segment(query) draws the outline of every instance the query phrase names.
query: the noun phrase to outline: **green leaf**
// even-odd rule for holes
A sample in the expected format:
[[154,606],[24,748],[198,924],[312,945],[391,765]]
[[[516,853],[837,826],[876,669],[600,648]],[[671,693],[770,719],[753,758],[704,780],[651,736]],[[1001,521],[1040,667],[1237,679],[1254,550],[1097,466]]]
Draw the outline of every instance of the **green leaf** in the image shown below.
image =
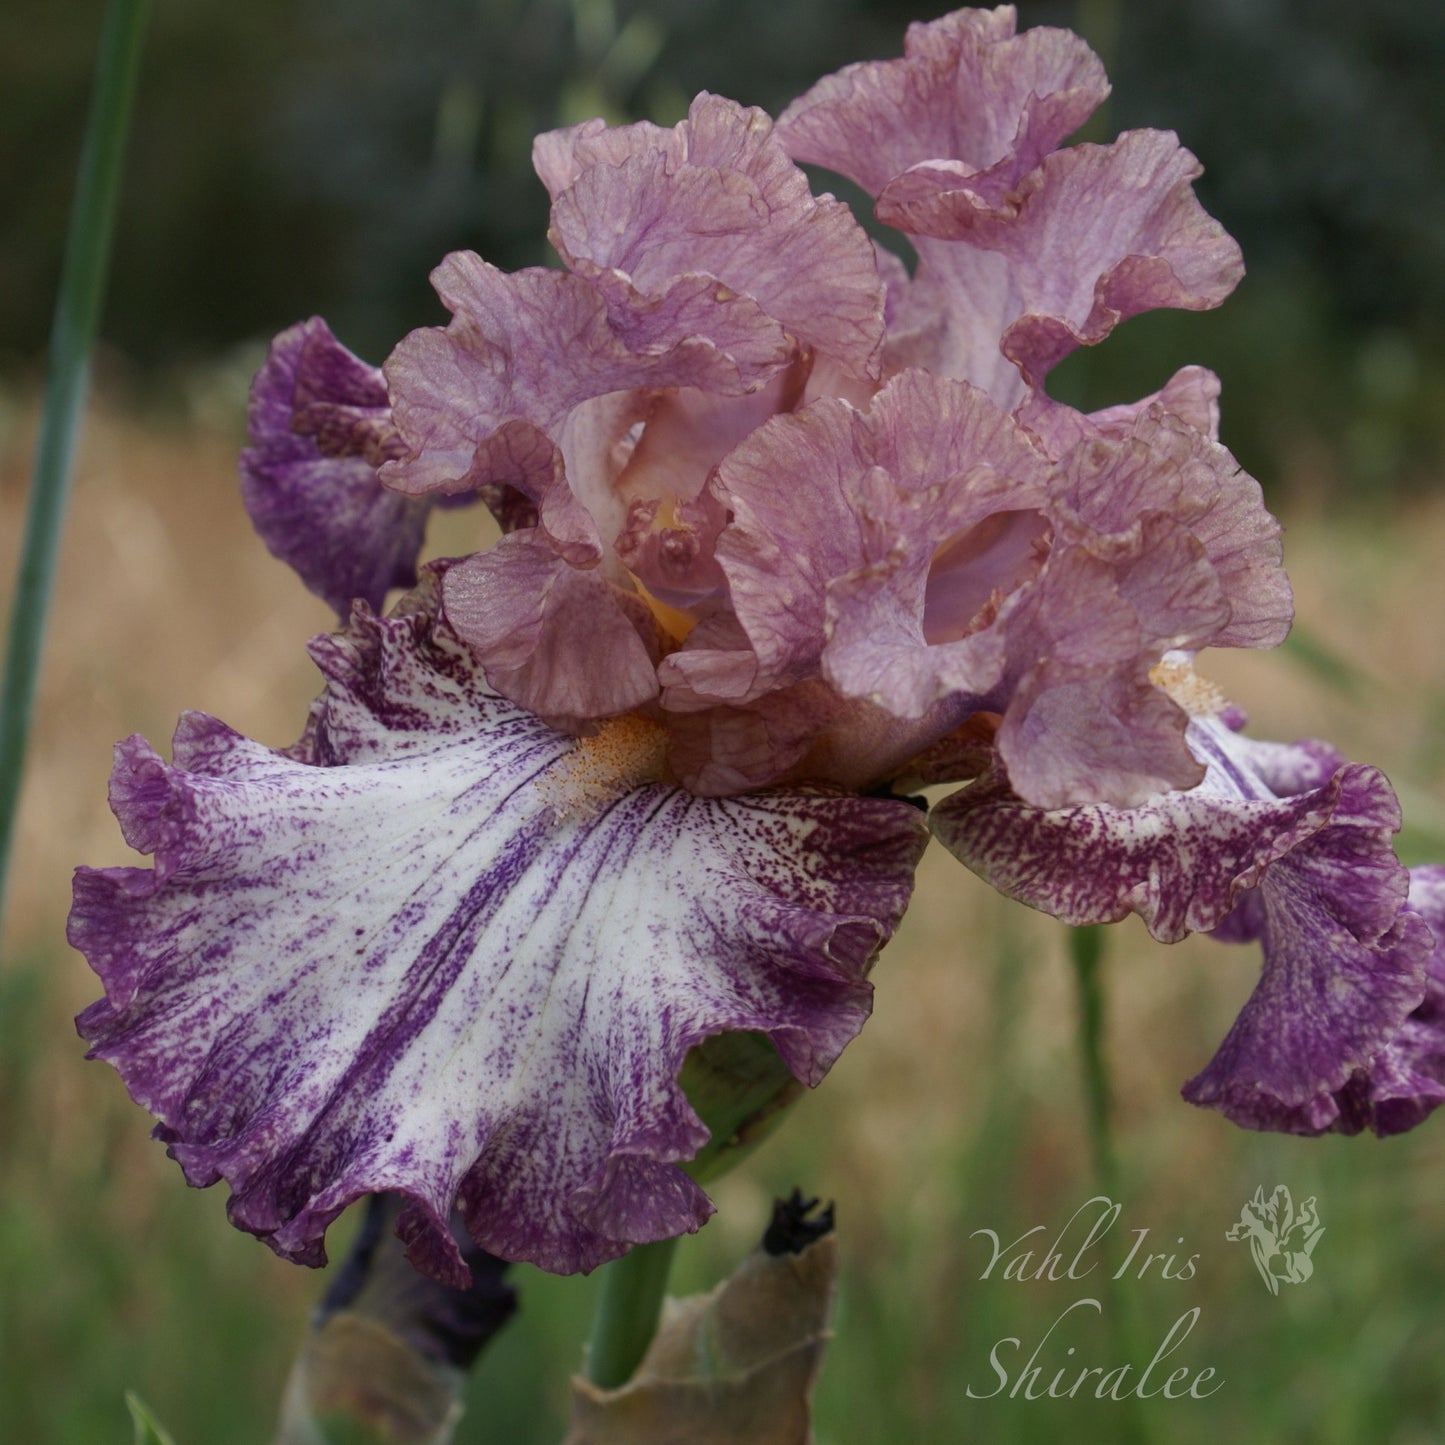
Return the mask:
[[693,1161],[682,1167],[694,1179],[702,1183],[725,1172],[739,1162],[776,1127],[788,1105],[804,1091],[764,1034],[732,1031],[708,1038],[689,1052],[678,1079],[690,1102],[712,1136]]
[[133,1422],[134,1430],[133,1445],[176,1445],[173,1437],[159,1422],[151,1410],[134,1391],[125,1391],[125,1401]]

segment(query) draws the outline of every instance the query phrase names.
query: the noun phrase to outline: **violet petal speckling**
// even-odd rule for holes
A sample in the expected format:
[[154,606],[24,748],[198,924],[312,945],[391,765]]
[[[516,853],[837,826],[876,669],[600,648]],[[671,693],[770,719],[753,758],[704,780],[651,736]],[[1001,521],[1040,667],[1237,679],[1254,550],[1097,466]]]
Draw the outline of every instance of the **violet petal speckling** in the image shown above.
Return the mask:
[[[1406,899],[1410,884],[1389,843],[1401,819],[1394,793],[1377,769],[1335,761],[1319,744],[1292,749],[1241,739],[1214,716],[1191,721],[1188,739],[1207,771],[1200,785],[1127,810],[1100,804],[1046,810],[1027,805],[1014,794],[1001,767],[934,808],[932,830],[953,853],[1002,892],[1076,925],[1116,921],[1133,911],[1164,942],[1216,928],[1230,941],[1262,941],[1265,963],[1259,984],[1209,1065],[1183,1088],[1187,1100],[1217,1108],[1246,1127],[1312,1134],[1335,1128],[1354,1133],[1366,1122],[1388,1133],[1390,1119],[1412,1109],[1419,1118],[1444,1097],[1438,1077],[1439,1040],[1426,1041],[1414,1016],[1424,1003],[1437,944],[1430,917]],[[1296,785],[1285,797],[1271,790],[1266,773]],[[1376,1095],[1391,1107],[1371,1108]]]
[[480,1247],[560,1273],[588,1269],[638,1243],[697,1228],[712,1207],[678,1168],[707,1138],[675,1080],[688,1047],[724,1029],[765,1032],[798,1078],[815,1085],[869,1013],[868,968],[904,909],[927,830],[907,803],[804,790],[707,801],[645,778],[658,753],[640,720],[580,741],[557,733],[483,687],[462,648],[422,613],[386,622],[359,612],[349,635],[320,639],[313,650],[330,683],[306,742],[319,766],[264,749],[199,713],[182,720],[168,766],[137,738],[120,745],[111,797],[129,842],[156,857],[155,869],[81,870],[70,932],[108,988],[79,1022],[96,1055],[114,1063],[193,1184],[230,1183],[232,1219],[289,1258],[319,1264],[325,1227],[356,1197],[388,1189],[409,1198],[402,1226],[419,1267],[456,1284],[465,1272],[446,1222],[456,1198]]

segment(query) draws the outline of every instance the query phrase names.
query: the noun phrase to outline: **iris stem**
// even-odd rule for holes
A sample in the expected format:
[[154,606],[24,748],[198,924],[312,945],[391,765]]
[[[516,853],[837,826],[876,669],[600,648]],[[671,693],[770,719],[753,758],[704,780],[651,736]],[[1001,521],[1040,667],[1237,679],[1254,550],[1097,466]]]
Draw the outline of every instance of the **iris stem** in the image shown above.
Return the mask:
[[12,608],[0,706],[0,916],[3,912],[5,885],[44,630],[79,423],[88,383],[90,359],[103,302],[129,116],[136,83],[148,0],[109,0],[103,21],[94,86],[87,121],[51,333],[46,384],[31,495]]
[[[1096,1188],[1113,1203],[1123,1206],[1110,1117],[1110,1080],[1104,1045],[1106,1005],[1102,976],[1105,931],[1098,925],[1070,928],[1069,942],[1078,995],[1080,1055]],[[1141,1369],[1146,1358],[1139,1349],[1140,1333],[1133,1298],[1116,1277],[1117,1253],[1112,1235],[1104,1241],[1108,1267],[1103,1286],[1109,1308],[1110,1332],[1118,1359]],[[1147,1445],[1151,1435],[1141,1401],[1130,1395],[1118,1420],[1119,1438],[1124,1445]]]
[[1110,1120],[1110,1092],[1108,1068],[1104,1053],[1105,1003],[1101,976],[1104,942],[1102,929],[1096,925],[1070,929],[1070,949],[1077,987],[1079,1012],[1079,1045],[1094,1172],[1099,1186],[1112,1199],[1118,1199],[1118,1167],[1114,1150]]
[[617,1389],[630,1380],[655,1334],[677,1241],[673,1238],[637,1247],[625,1256],[606,1266],[589,1342],[586,1366],[589,1380],[601,1389]]

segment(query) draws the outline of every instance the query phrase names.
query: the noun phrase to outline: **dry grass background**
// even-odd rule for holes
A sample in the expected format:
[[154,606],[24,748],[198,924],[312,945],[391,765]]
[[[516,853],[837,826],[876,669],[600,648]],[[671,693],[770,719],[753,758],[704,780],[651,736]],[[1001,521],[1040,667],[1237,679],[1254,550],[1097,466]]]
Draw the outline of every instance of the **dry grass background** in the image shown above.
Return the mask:
[[[108,1068],[84,1062],[69,1018],[97,992],[85,963],[62,944],[71,866],[132,861],[104,804],[111,742],[135,730],[162,744],[182,708],[204,709],[271,746],[293,740],[317,682],[300,644],[331,617],[253,537],[234,482],[241,402],[228,425],[144,421],[102,402],[88,416],[49,631],[0,972],[0,1354],[0,1431],[7,1439],[116,1440],[124,1428],[114,1381],[141,1386],[182,1442],[258,1438],[317,1281],[224,1227],[220,1197],[189,1194]],[[757,1236],[771,1191],[793,1181],[838,1198],[850,1273],[819,1413],[824,1440],[1048,1439],[1059,1421],[1081,1439],[1114,1439],[1118,1420],[1092,1401],[1048,1417],[1021,1401],[982,1417],[964,1387],[989,1387],[988,1343],[1009,1333],[1042,1333],[1064,1297],[1042,1285],[1010,1302],[979,1278],[978,1228],[1060,1222],[1093,1191],[1078,1086],[1073,988],[1060,927],[1000,900],[936,848],[925,860],[915,907],[879,966],[876,1016],[828,1080],[751,1165],[716,1186],[720,1213],[682,1265],[683,1281],[701,1282]],[[1257,1140],[1179,1102],[1178,1083],[1202,1065],[1255,980],[1257,956],[1196,940],[1163,950],[1132,921],[1111,933],[1109,1039],[1127,1219],[1202,1252],[1200,1294],[1150,1295],[1139,1304],[1151,1348],[1182,1305],[1206,1301],[1197,1364],[1234,1349],[1231,1390],[1155,1422],[1155,1438],[1329,1439],[1438,1439],[1440,1326],[1418,1291],[1441,1284],[1442,1121],[1398,1142]],[[1289,488],[1287,554],[1307,634],[1349,663],[1343,680],[1299,656],[1207,655],[1200,667],[1247,708],[1258,736],[1322,735],[1396,777],[1418,827],[1405,851],[1445,858],[1445,496],[1417,500],[1408,509],[1327,515],[1302,475]],[[1272,1301],[1217,1231],[1258,1182],[1319,1191],[1327,1235],[1310,1299]],[[549,1439],[561,1381],[532,1362],[533,1386],[484,1380],[476,1439]],[[0,585],[10,591],[33,443],[34,408],[13,398],[0,405]],[[535,1280],[510,1361],[550,1348],[565,1371],[590,1291]],[[1323,1362],[1284,1350],[1266,1309],[1289,1310],[1296,1341],[1314,1340],[1306,1316],[1332,1299],[1345,1313],[1370,1299],[1374,1313],[1339,1321]],[[435,551],[475,548],[474,515],[449,515]],[[222,1432],[203,1422],[218,1394],[240,1422]],[[1356,1368],[1384,1374],[1395,1416]]]

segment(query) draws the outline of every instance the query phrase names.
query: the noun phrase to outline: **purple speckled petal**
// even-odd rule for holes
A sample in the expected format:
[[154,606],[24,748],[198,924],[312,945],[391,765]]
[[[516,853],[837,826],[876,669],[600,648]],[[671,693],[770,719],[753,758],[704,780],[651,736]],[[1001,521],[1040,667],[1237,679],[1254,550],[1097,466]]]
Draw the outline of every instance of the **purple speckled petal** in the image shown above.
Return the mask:
[[[1445,1094],[1438,1079],[1413,1079],[1420,1030],[1408,1021],[1419,1009],[1434,937],[1423,917],[1401,906],[1406,879],[1388,844],[1393,795],[1378,773],[1367,782],[1374,795],[1345,784],[1335,820],[1351,822],[1356,832],[1330,828],[1268,870],[1259,886],[1264,968],[1256,987],[1209,1065],[1182,1087],[1186,1101],[1218,1109],[1241,1126],[1289,1133],[1355,1132],[1372,1121],[1376,1102],[1397,1118],[1407,1099],[1437,1103]],[[1441,1040],[1432,1041],[1438,1066]]]
[[69,933],[107,987],[78,1023],[96,1055],[114,1063],[193,1184],[230,1183],[232,1220],[295,1260],[322,1263],[325,1228],[356,1197],[387,1189],[410,1201],[398,1227],[419,1267],[457,1285],[467,1273],[446,1224],[454,1201],[483,1249],[561,1272],[588,1269],[637,1243],[697,1228],[711,1207],[679,1169],[706,1136],[674,1080],[687,1048],[719,1030],[765,1031],[798,1077],[815,1084],[869,1012],[868,967],[904,909],[924,833],[907,804],[796,790],[713,802],[646,779],[660,756],[659,731],[640,719],[620,720],[585,741],[563,736],[484,689],[463,648],[419,613],[382,622],[360,611],[350,632],[313,645],[330,685],[312,721],[314,767],[266,749],[199,714],[181,722],[170,766],[136,738],[120,746],[111,798],[129,842],[155,854],[155,869],[79,870]]
[[383,488],[376,473],[385,460],[400,453],[383,375],[344,349],[321,318],[311,318],[278,335],[252,385],[248,422],[251,446],[240,454],[242,496],[254,526],[270,551],[296,571],[309,590],[324,599],[345,620],[356,598],[379,610],[389,589],[413,585],[431,503],[402,496]]
[[575,569],[526,532],[519,532],[449,568],[442,583],[446,621],[479,659],[491,687],[508,699],[556,723],[569,725],[633,710],[657,696],[655,625],[645,603],[610,584],[598,569]]
[[[1164,942],[1201,929],[1235,941],[1261,938],[1265,962],[1260,982],[1209,1066],[1184,1087],[1185,1098],[1220,1110],[1244,1126],[1309,1134],[1336,1127],[1351,1132],[1368,1122],[1401,1118],[1444,1095],[1434,1071],[1444,1056],[1430,999],[1421,1004],[1433,941],[1429,923],[1406,904],[1407,875],[1390,849],[1400,810],[1388,783],[1376,769],[1346,763],[1315,788],[1277,799],[1250,763],[1256,752],[1215,719],[1195,719],[1189,741],[1208,771],[1202,785],[1129,810],[1094,804],[1049,811],[1022,804],[998,768],[934,808],[933,829],[955,855],[1002,891],[1074,924],[1116,921],[1132,911]],[[1318,748],[1307,748],[1291,776],[1301,780],[1320,763]],[[1434,908],[1432,875],[1420,887]]]
[[550,239],[571,270],[590,279],[622,315],[671,294],[679,286],[693,290],[699,274],[715,282],[698,325],[705,335],[733,307],[755,305],[806,344],[846,364],[859,375],[877,376],[883,334],[883,292],[870,241],[847,208],[829,196],[816,197],[776,137],[767,114],[703,92],[692,102],[687,119],[669,130],[644,122],[611,130],[600,120],[538,138],[535,150],[538,171],[554,196]]
[[925,184],[933,193],[946,188],[990,207],[1091,114],[1109,92],[1102,65],[1079,36],[1060,29],[1036,28],[1017,36],[1015,8],[1006,5],[991,11],[968,9],[908,28],[903,59],[855,64],[819,82],[785,110],[778,127],[791,155],[847,176],[876,197],[887,192],[895,205],[903,203]]
[[1131,912],[1139,914],[1155,938],[1172,943],[1190,932],[1214,930],[1275,862],[1330,829],[1367,838],[1371,848],[1390,856],[1387,835],[1398,823],[1398,808],[1388,784],[1377,770],[1353,763],[1338,770],[1320,786],[1287,798],[1276,798],[1249,766],[1236,737],[1213,719],[1193,719],[1187,739],[1206,771],[1203,783],[1128,809],[1097,803],[1049,809],[1024,803],[999,765],[934,808],[933,831],[960,860],[1004,893],[1074,925],[1120,921]]
[[1445,867],[1432,865],[1411,869],[1408,903],[1430,929],[1435,942],[1427,967],[1425,996],[1388,1045],[1371,1059],[1367,1069],[1356,1074],[1337,1097],[1342,1113],[1333,1127],[1337,1132],[1354,1132],[1367,1126],[1383,1137],[1412,1129],[1445,1100]]

